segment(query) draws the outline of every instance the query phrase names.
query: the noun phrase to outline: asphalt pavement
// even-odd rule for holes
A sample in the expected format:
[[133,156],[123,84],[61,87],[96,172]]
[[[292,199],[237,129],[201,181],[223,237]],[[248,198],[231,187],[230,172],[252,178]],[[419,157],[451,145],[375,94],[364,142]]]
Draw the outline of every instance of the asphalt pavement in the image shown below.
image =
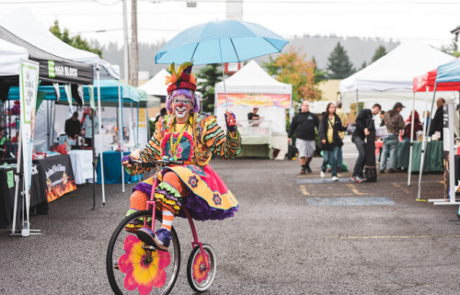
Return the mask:
[[[196,222],[199,239],[213,246],[218,259],[217,276],[208,294],[460,294],[459,272],[460,260],[459,252],[460,222],[456,217],[459,206],[436,206],[427,202],[415,202],[418,175],[412,175],[413,186],[407,186],[407,174],[401,173],[379,175],[377,183],[354,183],[349,181],[350,173],[339,173],[342,182],[330,182],[330,174],[324,179],[319,178],[320,157],[312,161],[313,174],[299,176],[300,167],[297,161],[281,161],[242,159],[228,161],[216,160],[211,162],[212,167],[219,173],[241,204],[234,218],[222,221]],[[128,207],[132,184],[127,186],[126,193],[121,193],[121,185],[106,185],[106,207],[101,207],[100,186],[97,186],[97,210],[92,210],[92,185],[78,186],[78,190],[51,203],[49,216],[31,216],[32,228],[42,229],[42,236],[11,237],[6,229],[0,230],[0,294],[111,294],[105,268],[106,250],[112,231],[123,218]],[[186,220],[176,218],[174,222],[182,248],[182,263],[181,272],[172,294],[193,294],[187,282],[185,267],[191,248],[191,232]],[[424,176],[422,198],[442,198],[442,174]],[[346,161],[351,169],[357,152],[348,142],[344,151]]]

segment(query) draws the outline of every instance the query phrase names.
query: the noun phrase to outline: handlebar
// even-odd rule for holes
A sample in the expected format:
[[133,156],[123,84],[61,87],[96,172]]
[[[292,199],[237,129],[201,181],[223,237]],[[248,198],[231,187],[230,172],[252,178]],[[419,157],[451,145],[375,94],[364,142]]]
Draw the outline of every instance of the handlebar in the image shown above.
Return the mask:
[[134,164],[138,164],[140,167],[145,168],[150,168],[150,167],[154,168],[158,166],[159,165],[167,166],[170,165],[183,165],[184,163],[183,161],[165,160],[160,160],[152,162],[143,162],[139,160],[130,159],[129,162],[129,164],[133,165]]

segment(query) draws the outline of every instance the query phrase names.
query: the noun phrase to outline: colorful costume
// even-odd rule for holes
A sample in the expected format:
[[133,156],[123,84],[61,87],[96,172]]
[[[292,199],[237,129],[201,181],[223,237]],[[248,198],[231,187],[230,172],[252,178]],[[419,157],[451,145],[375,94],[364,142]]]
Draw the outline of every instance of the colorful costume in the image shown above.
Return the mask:
[[[224,133],[217,123],[215,117],[208,114],[199,114],[191,112],[187,123],[178,124],[175,117],[171,115],[168,120],[161,116],[156,125],[155,132],[146,147],[140,153],[140,161],[149,162],[162,159],[164,156],[185,162],[181,165],[164,167],[157,175],[160,182],[155,192],[155,199],[160,201],[159,210],[169,209],[173,214],[186,218],[181,206],[186,206],[192,217],[196,220],[221,220],[233,216],[239,207],[238,202],[219,176],[208,164],[213,152],[224,159],[233,159],[241,152],[241,138],[236,128],[233,137],[230,132]],[[152,177],[135,186],[130,201],[130,207],[127,216],[136,211],[146,209],[146,201],[150,198],[153,181]],[[172,83],[168,88],[169,93],[177,89],[191,89],[196,82],[191,71],[191,64],[187,66],[181,66],[179,73],[173,72],[168,82]],[[128,173],[134,175],[143,173],[152,168],[142,168],[135,165],[130,168],[125,168]],[[182,79],[177,79],[178,75]]]

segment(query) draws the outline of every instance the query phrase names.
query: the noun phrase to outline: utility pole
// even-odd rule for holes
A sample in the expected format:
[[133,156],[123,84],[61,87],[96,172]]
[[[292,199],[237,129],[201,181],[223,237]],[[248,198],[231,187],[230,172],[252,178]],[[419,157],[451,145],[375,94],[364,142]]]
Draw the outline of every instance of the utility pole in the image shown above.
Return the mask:
[[124,77],[125,83],[129,84],[129,63],[128,58],[129,60],[128,45],[128,36],[127,17],[127,3],[126,5],[127,0],[123,0],[123,8],[124,36]]
[[131,31],[132,29],[131,51],[131,85],[137,87],[138,85],[139,59],[138,48],[138,41],[137,18],[137,0],[132,0],[132,26]]

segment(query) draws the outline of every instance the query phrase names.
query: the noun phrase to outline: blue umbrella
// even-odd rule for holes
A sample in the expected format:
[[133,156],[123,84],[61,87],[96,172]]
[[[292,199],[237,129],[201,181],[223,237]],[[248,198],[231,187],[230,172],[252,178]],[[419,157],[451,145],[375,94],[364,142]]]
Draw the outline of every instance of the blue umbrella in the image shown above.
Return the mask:
[[240,62],[257,57],[269,54],[281,52],[283,48],[289,41],[267,29],[257,24],[232,20],[224,20],[211,22],[192,27],[180,33],[170,41],[155,55],[155,64],[169,64],[173,62],[179,64],[189,61],[195,65],[221,63],[233,63]]
[[[170,41],[155,55],[155,64],[169,64],[173,62],[179,64],[189,61],[196,65],[222,63],[235,63],[261,56],[274,53],[279,53],[289,41],[267,29],[257,24],[233,20],[224,20],[211,22],[192,27],[180,33]],[[227,101],[227,96],[224,77],[225,97]]]

